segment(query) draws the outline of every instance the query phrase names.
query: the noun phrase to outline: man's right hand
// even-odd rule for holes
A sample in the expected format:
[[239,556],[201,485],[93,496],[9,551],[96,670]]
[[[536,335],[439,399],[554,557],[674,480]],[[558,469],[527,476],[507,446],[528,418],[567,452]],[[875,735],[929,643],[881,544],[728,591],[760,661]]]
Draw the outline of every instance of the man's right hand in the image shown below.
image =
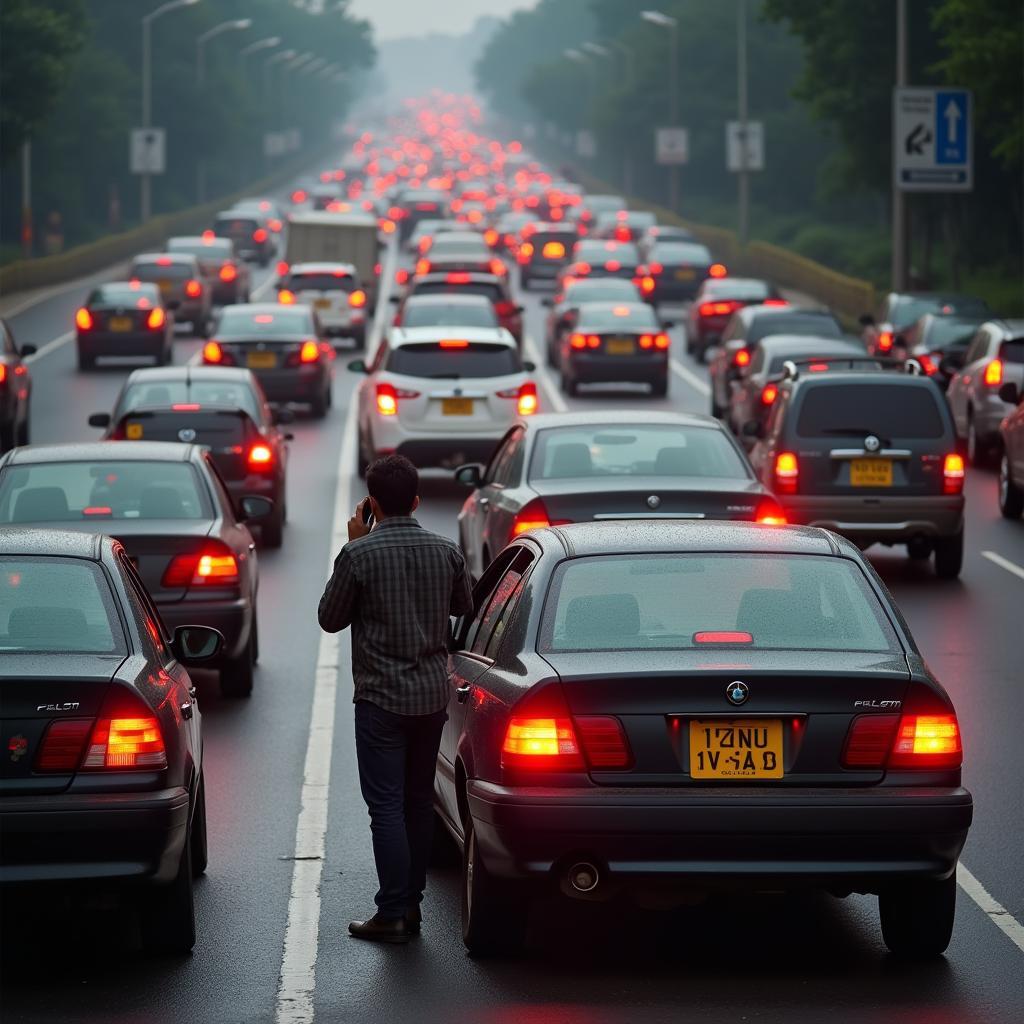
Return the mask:
[[367,497],[359,502],[352,517],[348,520],[348,537],[350,542],[367,535],[372,528],[364,522],[364,511],[366,504],[371,500]]

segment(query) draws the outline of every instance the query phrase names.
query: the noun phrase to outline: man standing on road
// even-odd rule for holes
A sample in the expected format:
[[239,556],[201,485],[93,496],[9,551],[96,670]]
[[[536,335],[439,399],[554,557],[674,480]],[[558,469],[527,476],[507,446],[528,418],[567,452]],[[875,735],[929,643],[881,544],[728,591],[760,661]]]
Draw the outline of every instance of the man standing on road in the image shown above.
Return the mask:
[[[463,615],[472,609],[471,584],[462,553],[454,542],[424,530],[412,515],[418,506],[418,472],[408,459],[392,454],[373,462],[365,475],[369,497],[361,500],[348,524],[349,543],[341,549],[319,605],[320,627],[335,633],[351,625],[357,757],[361,791],[370,813],[374,856],[380,888],[375,897],[378,912],[368,920],[349,923],[353,937],[401,944],[420,931],[422,898],[433,828],[433,788],[436,763],[449,695],[447,648],[449,617]],[[364,519],[368,502],[376,524],[371,528]]]

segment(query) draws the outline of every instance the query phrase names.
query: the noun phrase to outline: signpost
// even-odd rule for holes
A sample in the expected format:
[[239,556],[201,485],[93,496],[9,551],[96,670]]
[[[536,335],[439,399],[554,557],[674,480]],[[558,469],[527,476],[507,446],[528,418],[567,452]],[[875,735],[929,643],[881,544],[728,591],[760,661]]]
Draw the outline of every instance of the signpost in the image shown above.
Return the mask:
[[656,162],[661,165],[675,166],[684,165],[688,162],[689,149],[688,144],[688,132],[686,128],[668,127],[656,129]]
[[943,88],[904,88],[894,89],[893,126],[893,159],[895,188],[904,191],[941,192],[970,191],[973,187],[973,115],[971,93],[965,89]]
[[731,121],[726,123],[726,139],[727,167],[730,172],[759,171],[764,170],[764,131],[763,122],[757,121]]
[[130,173],[144,175],[163,174],[166,170],[166,134],[164,128],[134,128],[131,133],[130,156]]

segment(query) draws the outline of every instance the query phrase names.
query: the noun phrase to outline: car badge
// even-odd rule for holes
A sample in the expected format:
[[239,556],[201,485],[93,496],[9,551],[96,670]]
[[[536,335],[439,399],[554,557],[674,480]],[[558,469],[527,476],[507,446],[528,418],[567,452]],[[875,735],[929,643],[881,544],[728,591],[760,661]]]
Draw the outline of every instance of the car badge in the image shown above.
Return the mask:
[[27,753],[28,747],[28,743],[27,738],[23,735],[19,734],[11,737],[8,744],[9,757],[11,762],[17,763],[22,756]]
[[868,435],[864,441],[864,447],[865,451],[874,453],[880,450],[881,443],[878,437],[874,435]]
[[647,506],[652,510],[657,509],[661,503],[661,498],[657,495],[650,495],[646,500]]
[[188,443],[194,442],[196,438],[196,431],[191,428],[184,428],[178,431],[178,437],[181,442]]
[[463,393],[461,388],[456,387],[452,390],[455,397],[461,397]]
[[734,705],[742,705],[749,699],[749,687],[741,681],[736,680],[728,684],[726,694],[728,701]]

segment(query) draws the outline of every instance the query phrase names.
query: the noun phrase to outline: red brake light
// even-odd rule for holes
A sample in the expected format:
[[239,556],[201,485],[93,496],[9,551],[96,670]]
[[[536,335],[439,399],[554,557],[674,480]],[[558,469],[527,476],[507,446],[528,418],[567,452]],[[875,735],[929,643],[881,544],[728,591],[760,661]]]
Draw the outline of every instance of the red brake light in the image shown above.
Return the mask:
[[700,631],[693,634],[693,642],[697,644],[753,644],[753,638],[751,633],[744,631]]
[[297,189],[291,194],[291,199],[293,203],[297,204],[305,202],[307,198],[307,194],[305,190]]
[[893,334],[889,331],[883,331],[878,334],[878,349],[882,352],[889,352],[893,346]]
[[889,756],[892,745],[893,735],[900,717],[896,715],[862,715],[855,718],[852,722],[845,741],[841,762],[844,768],[881,768]]
[[714,263],[709,268],[708,274],[712,278],[722,278],[727,276],[727,268],[722,263]]
[[733,366],[738,368],[748,366],[751,360],[750,351],[745,348],[741,348],[734,353],[732,361]]
[[950,453],[945,456],[943,468],[943,493],[954,495],[962,493],[965,475],[965,466],[963,457],[956,453]]
[[198,403],[174,403],[171,407],[173,411],[199,411],[202,406]]
[[649,275],[646,275],[640,278],[640,288],[642,293],[646,295],[653,293],[656,283],[653,277]]
[[463,349],[468,348],[469,343],[467,340],[457,339],[443,339],[439,341],[439,346],[443,349]]
[[157,770],[167,767],[167,757],[159,721],[150,713],[129,717],[101,718],[96,722],[82,766],[83,770],[110,769],[142,769]]
[[267,240],[268,234],[264,228],[257,228],[253,233],[253,241],[257,243],[262,243]]
[[364,308],[367,302],[367,297],[365,291],[358,289],[349,294],[349,305],[353,308]]
[[387,382],[381,382],[376,385],[376,402],[378,414],[386,416],[392,416],[398,414],[398,399],[403,398],[415,398],[420,396],[418,392],[397,389],[391,384]]
[[226,545],[219,543],[207,545],[202,551],[175,556],[166,568],[161,585],[169,589],[194,586],[210,587],[238,585],[239,580],[238,563]]
[[290,305],[296,303],[296,296],[290,289],[281,289],[278,293],[278,300],[279,304]]
[[169,256],[159,256],[156,261],[157,265],[162,266],[168,266],[172,265],[172,261]]
[[489,262],[489,266],[492,273],[497,276],[503,276],[507,271],[504,263],[500,258],[494,257]]
[[512,530],[512,536],[516,537],[533,530],[545,528],[551,525],[545,506],[538,497],[529,502],[516,514]]
[[495,229],[491,228],[484,231],[484,238],[486,243],[489,247],[493,247],[498,243],[499,235]]
[[758,506],[755,515],[755,522],[762,525],[777,526],[787,525],[787,520],[781,507],[772,499],[765,499]]
[[70,720],[57,720],[50,723],[37,750],[33,768],[34,772],[45,773],[71,774],[76,771],[81,763],[86,742],[92,729],[92,719],[72,719]]
[[397,284],[402,285],[406,284],[409,279],[409,271],[403,268],[396,271],[395,279]]
[[210,340],[203,346],[203,362],[209,364],[221,364],[224,360],[224,353],[219,343],[215,340]]
[[959,767],[962,762],[962,752],[961,739],[956,715],[951,713],[939,714],[905,714],[901,716],[888,763],[889,768],[949,769]]
[[655,276],[661,274],[663,271],[663,265],[658,262],[651,262],[647,268],[648,273]]
[[768,383],[763,387],[761,394],[761,403],[766,406],[772,405],[778,397],[778,386],[774,383]]
[[279,232],[283,229],[283,224],[281,220],[277,218],[274,218],[269,221],[269,225],[271,229],[275,232]]
[[549,258],[563,258],[565,255],[565,245],[560,242],[550,241],[544,244],[542,251],[542,256]]
[[700,305],[698,311],[700,316],[705,317],[728,315],[740,307],[741,303],[735,300],[721,301],[705,302]]
[[654,336],[655,349],[666,350],[670,347],[670,341],[669,336],[665,333],[659,333]]
[[193,280],[189,280],[185,286],[185,292],[188,297],[193,298],[199,297],[202,293],[202,287],[199,281]]
[[536,384],[532,382],[526,382],[521,387],[518,394],[517,411],[520,416],[528,416],[537,412],[538,406],[538,397]]
[[288,274],[290,267],[286,261],[279,261],[276,265],[276,272],[279,277],[282,277]]
[[453,284],[468,284],[470,281],[470,276],[469,272],[450,272],[445,277],[446,283]]
[[166,320],[166,316],[164,311],[161,307],[156,307],[151,310],[147,318],[146,324],[148,329],[159,329],[165,326]]
[[112,516],[112,508],[108,506],[90,506],[82,509],[82,514],[87,517],[94,516]]
[[625,225],[620,225],[615,228],[614,234],[614,238],[619,241],[627,242],[631,240],[631,235],[629,227]]
[[299,355],[299,359],[300,363],[307,364],[313,363],[318,361],[320,357],[320,347],[316,340],[307,340],[302,343]]
[[576,732],[590,768],[597,770],[622,769],[630,767],[632,763],[632,755],[621,722],[617,718],[610,716],[580,716],[574,720]]
[[799,477],[799,463],[796,455],[791,452],[781,452],[776,456],[775,469],[776,490],[780,493],[787,494],[793,494],[797,492]]
[[80,330],[86,331],[92,329],[94,325],[93,317],[87,308],[82,307],[78,309],[75,315],[75,319],[76,327]]
[[247,462],[250,469],[256,469],[261,470],[269,468],[273,461],[273,453],[271,448],[264,444],[255,444],[250,449],[247,458]]
[[621,270],[622,265],[620,261],[616,260],[607,260],[604,265],[605,269],[610,272],[616,272]]
[[983,379],[985,386],[990,387],[995,387],[1001,385],[1003,378],[1003,364],[1002,360],[997,358],[989,362],[985,367]]
[[415,273],[418,275],[424,275],[430,272],[431,264],[429,260],[425,259],[421,259],[417,261],[415,268]]
[[570,346],[575,349],[583,349],[587,346],[586,336],[580,333],[575,333],[570,336]]
[[525,698],[514,710],[507,723],[501,754],[502,768],[521,768],[533,770],[584,771],[585,764],[568,708],[558,687],[549,687],[535,696]]
[[219,272],[219,276],[222,281],[229,283],[235,280],[238,276],[236,267],[231,263],[224,263]]
[[789,305],[788,300],[774,298],[770,298],[765,300],[760,304],[767,307],[784,307]]
[[933,376],[938,372],[941,359],[941,353],[932,353],[930,354],[922,354],[916,357],[922,369],[927,376]]

